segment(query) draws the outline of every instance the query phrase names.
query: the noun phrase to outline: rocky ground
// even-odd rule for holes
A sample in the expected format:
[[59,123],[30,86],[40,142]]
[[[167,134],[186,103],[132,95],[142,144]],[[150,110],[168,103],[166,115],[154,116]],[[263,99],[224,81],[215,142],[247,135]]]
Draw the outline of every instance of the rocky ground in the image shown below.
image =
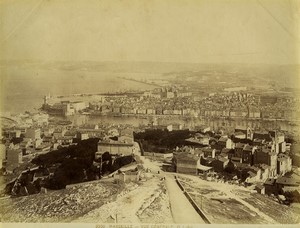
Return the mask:
[[24,197],[12,198],[0,198],[0,214],[1,222],[69,222],[92,223],[113,223],[117,222],[124,223],[173,223],[168,196],[166,189],[165,184],[160,175],[156,173],[142,173],[143,180],[137,183],[132,182],[125,184],[114,184],[113,178],[109,178],[91,182],[70,186],[67,189],[32,195]]
[[137,184],[131,183],[126,185],[125,189],[118,195],[115,201],[107,203],[74,220],[73,222],[87,223],[91,222],[102,223],[116,223],[114,222],[123,223],[171,223],[173,222],[169,204],[168,196],[163,181],[158,176],[150,174],[146,181],[141,182]]
[[267,215],[271,217],[277,222],[283,224],[296,224],[300,223],[300,205],[299,203],[295,203],[289,206],[281,204],[278,203],[276,198],[263,195],[256,193],[251,193],[249,196],[249,192],[239,192],[241,198],[245,201],[259,210],[264,212]]
[[[181,214],[185,211],[179,199],[179,193],[174,195],[176,188],[171,184],[175,184],[174,175],[176,175],[186,190],[198,205],[204,211],[211,222],[217,224],[223,223],[230,224],[274,224],[278,223],[285,224],[295,224],[300,222],[300,204],[294,204],[290,206],[282,205],[275,201],[274,198],[258,194],[254,191],[243,187],[226,183],[204,181],[198,177],[179,174],[165,173],[160,170],[158,163],[142,158],[140,162],[144,165],[144,170],[152,170],[148,172],[143,171],[141,175],[142,180],[137,183],[133,182],[125,184],[115,184],[112,177],[71,186],[66,189],[22,197],[14,198],[0,198],[0,216],[1,222],[65,222],[88,223],[157,223],[161,224],[180,223]],[[186,215],[183,220],[190,217]]]
[[258,194],[254,191],[241,186],[226,184],[228,183],[213,182],[205,181],[196,176],[178,175],[178,177],[184,187],[190,194],[199,207],[202,208],[212,223],[239,224],[274,224],[278,223],[283,224],[295,224],[300,222],[300,209],[299,204],[295,204],[288,206],[280,204],[274,200],[274,198]]
[[143,206],[142,206],[137,214],[139,218],[139,220],[143,223],[174,223],[171,213],[170,209],[169,196],[168,196],[166,188],[164,184],[161,184],[160,187],[159,191],[158,191],[149,198]]
[[87,183],[80,185],[71,187],[63,190],[53,191],[47,193],[31,195],[30,196],[13,198],[5,198],[0,200],[1,209],[1,222],[68,222],[94,209],[99,207],[108,201],[115,200],[119,187],[115,184],[96,181],[91,183]]

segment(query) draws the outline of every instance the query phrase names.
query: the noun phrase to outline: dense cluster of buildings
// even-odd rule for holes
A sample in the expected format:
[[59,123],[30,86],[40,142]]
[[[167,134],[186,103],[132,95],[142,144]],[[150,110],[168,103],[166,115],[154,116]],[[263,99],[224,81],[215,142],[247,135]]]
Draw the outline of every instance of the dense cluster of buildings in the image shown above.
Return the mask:
[[[200,175],[207,179],[207,178],[217,174],[233,174],[244,183],[257,185],[261,189],[266,186],[266,193],[274,193],[269,191],[270,187],[270,181],[274,183],[272,191],[279,191],[276,184],[279,180],[286,179],[288,182],[282,186],[294,186],[294,190],[299,188],[300,184],[297,178],[285,176],[292,173],[292,165],[300,165],[292,163],[291,150],[291,144],[285,142],[285,135],[279,131],[259,132],[254,132],[249,128],[245,129],[236,129],[236,134],[232,137],[226,135],[222,135],[217,139],[206,134],[197,134],[186,141],[197,143],[205,147],[186,146],[182,148],[177,148],[173,154],[173,159],[163,165],[166,170],[173,170],[179,173],[196,175]],[[206,143],[208,138],[209,144]]]
[[288,97],[279,97],[268,95],[255,95],[247,93],[237,92],[231,92],[215,94],[211,94],[211,96],[203,97],[192,96],[191,92],[184,91],[176,92],[166,90],[165,92],[155,90],[145,92],[139,96],[125,96],[107,97],[101,101],[90,103],[87,109],[89,113],[97,115],[113,114],[114,115],[162,115],[185,116],[191,116],[207,118],[221,118],[244,119],[244,118],[256,120],[266,119],[275,120],[286,120],[291,121],[298,120],[300,112],[296,105],[296,101]]
[[[113,154],[117,151],[120,156],[120,154],[127,155],[137,152],[136,144],[133,140],[133,133],[129,134],[123,133],[132,127],[128,125],[119,125],[103,123],[99,124],[84,124],[79,126],[75,126],[71,123],[67,124],[59,124],[43,120],[42,126],[35,121],[25,126],[16,124],[13,128],[2,128],[1,131],[0,156],[0,168],[7,173],[12,173],[26,161],[27,162],[35,156],[60,148],[76,144],[80,140],[84,140],[90,138],[100,138],[101,140],[98,148],[100,152],[109,152]],[[110,139],[110,137],[118,137],[114,140]],[[35,119],[37,114],[34,115]]]
[[257,119],[286,120],[290,121],[299,120],[300,112],[296,104],[298,99],[286,95],[270,94],[255,94],[239,89],[232,88],[222,92],[216,93],[210,93],[205,96],[194,94],[190,91],[188,87],[176,87],[163,87],[141,93],[124,94],[107,96],[103,96],[99,101],[84,102],[80,101],[73,102],[67,101],[62,101],[59,103],[49,104],[49,97],[45,95],[43,109],[51,114],[62,115],[66,116],[85,111],[86,114],[99,115],[164,115],[187,116],[192,116],[210,118],[238,118]]
[[[300,112],[296,104],[298,99],[285,96],[277,96],[262,94],[248,94],[246,87],[238,87],[225,90],[220,93],[211,93],[206,96],[196,96],[186,87],[172,87],[164,87],[140,93],[110,95],[102,96],[100,100],[87,102],[79,101],[61,101],[57,103],[49,103],[50,96],[45,96],[42,109],[48,113],[20,114],[14,118],[15,124],[13,128],[5,128],[1,129],[0,158],[0,169],[7,173],[12,173],[26,161],[30,161],[34,156],[64,147],[74,145],[80,140],[91,138],[100,138],[95,156],[95,160],[102,158],[103,154],[107,152],[114,157],[123,156],[128,156],[141,153],[139,144],[134,141],[132,126],[126,125],[104,124],[80,124],[76,126],[72,123],[66,123],[58,124],[49,120],[49,115],[70,116],[78,113],[87,115],[146,116],[168,116],[199,117],[206,120],[219,119],[223,121],[218,125],[218,129],[233,127],[235,131],[230,135],[222,131],[217,135],[209,129],[211,125],[208,120],[207,126],[194,126],[192,130],[197,131],[193,136],[185,141],[197,146],[186,146],[175,150],[173,154],[160,154],[155,157],[166,161],[162,166],[170,171],[201,176],[207,179],[219,174],[234,175],[244,183],[255,185],[257,192],[271,194],[278,194],[288,189],[298,188],[300,184],[291,174],[295,161],[291,155],[291,144],[286,142],[284,133],[278,130],[262,131],[247,122],[242,128],[239,119],[254,120],[260,122],[266,119],[271,121],[278,120],[294,121],[299,120]],[[181,123],[177,123],[162,125],[153,121],[151,125],[143,126],[143,130],[147,128],[164,129],[171,131],[186,129]],[[116,178],[120,181],[125,182],[131,178],[138,179],[139,172],[135,171],[131,173],[126,171],[117,173]],[[224,123],[225,119],[234,119],[234,125]],[[148,152],[148,156],[154,155],[156,153]],[[99,160],[95,165],[100,166]],[[36,180],[32,176],[32,181]]]

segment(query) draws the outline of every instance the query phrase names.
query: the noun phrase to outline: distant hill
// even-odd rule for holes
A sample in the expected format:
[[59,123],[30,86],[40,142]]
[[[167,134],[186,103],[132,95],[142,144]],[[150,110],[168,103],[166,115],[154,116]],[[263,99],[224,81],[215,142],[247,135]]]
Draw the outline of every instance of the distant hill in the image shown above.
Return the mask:
[[[212,64],[190,63],[157,62],[112,62],[82,61],[78,62],[60,61],[47,62],[22,60],[18,61],[0,61],[0,67],[12,67],[31,68],[40,68],[50,70],[55,70],[83,72],[99,72],[122,73],[140,73],[144,75],[140,76],[144,78],[146,73],[153,74],[157,74],[158,78],[162,73],[164,77],[167,76],[184,72],[201,72],[205,71],[216,72],[234,72],[240,76],[251,77],[262,77],[266,79],[282,83],[285,83],[286,87],[300,87],[300,65],[276,65],[254,64]],[[136,74],[132,77],[138,77],[140,75]]]

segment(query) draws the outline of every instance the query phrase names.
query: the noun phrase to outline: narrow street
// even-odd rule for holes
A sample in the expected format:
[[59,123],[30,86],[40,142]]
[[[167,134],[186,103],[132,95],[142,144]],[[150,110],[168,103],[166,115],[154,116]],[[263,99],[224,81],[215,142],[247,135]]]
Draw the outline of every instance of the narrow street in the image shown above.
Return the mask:
[[170,200],[171,210],[173,218],[175,223],[182,224],[205,224],[205,223],[200,216],[193,207],[175,181],[174,176],[169,174],[166,174],[166,185],[167,187]]

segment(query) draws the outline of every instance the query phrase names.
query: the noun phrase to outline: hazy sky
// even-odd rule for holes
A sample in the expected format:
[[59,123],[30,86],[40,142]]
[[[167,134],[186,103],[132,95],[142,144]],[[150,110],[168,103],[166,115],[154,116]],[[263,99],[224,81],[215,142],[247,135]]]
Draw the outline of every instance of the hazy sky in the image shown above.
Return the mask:
[[128,61],[198,62],[229,63],[270,63],[289,64],[300,63],[299,49],[300,39],[299,27],[300,15],[300,0],[292,0],[269,1],[263,0],[199,0],[195,1],[163,0],[152,1],[148,0],[115,0],[0,0],[0,7],[0,59],[59,60]]

